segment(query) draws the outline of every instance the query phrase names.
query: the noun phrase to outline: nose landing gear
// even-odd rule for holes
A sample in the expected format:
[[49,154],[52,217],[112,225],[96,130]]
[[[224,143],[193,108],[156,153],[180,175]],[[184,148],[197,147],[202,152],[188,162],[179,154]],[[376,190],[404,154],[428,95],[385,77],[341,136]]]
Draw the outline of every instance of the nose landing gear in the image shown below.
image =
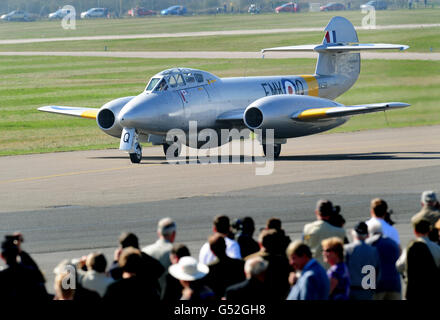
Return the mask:
[[141,145],[137,142],[136,141],[134,148],[135,152],[131,153],[129,153],[130,159],[132,163],[140,163],[142,159],[142,149]]

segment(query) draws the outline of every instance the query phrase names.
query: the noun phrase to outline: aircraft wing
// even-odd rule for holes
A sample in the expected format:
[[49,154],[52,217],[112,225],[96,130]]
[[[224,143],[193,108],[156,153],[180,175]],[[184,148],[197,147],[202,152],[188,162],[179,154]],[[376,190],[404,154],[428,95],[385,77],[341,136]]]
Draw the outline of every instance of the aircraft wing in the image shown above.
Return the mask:
[[385,111],[397,108],[402,108],[410,106],[409,104],[398,102],[389,102],[385,103],[380,103],[360,105],[323,108],[306,109],[300,112],[295,113],[290,117],[294,120],[303,120],[301,121],[315,120],[342,117],[360,114],[376,112],[381,111]]
[[54,113],[67,115],[85,118],[96,119],[99,109],[95,108],[70,107],[66,106],[44,106],[37,109],[40,111]]
[[246,109],[244,107],[243,109],[239,109],[231,110],[221,114],[217,117],[217,121],[226,122],[238,122],[243,123],[243,116]]

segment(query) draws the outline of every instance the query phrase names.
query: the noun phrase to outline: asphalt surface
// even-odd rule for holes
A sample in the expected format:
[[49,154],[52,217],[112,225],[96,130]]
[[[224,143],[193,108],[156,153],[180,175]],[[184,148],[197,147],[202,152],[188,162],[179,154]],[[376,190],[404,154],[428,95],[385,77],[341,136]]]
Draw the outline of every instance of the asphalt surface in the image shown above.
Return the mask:
[[[188,163],[168,164],[159,147],[144,148],[142,164],[132,166],[126,154],[117,150],[87,151],[4,157],[0,157],[0,234],[21,231],[25,238],[24,249],[31,253],[46,275],[48,291],[53,292],[53,268],[64,258],[76,258],[95,250],[102,251],[111,262],[119,234],[123,231],[132,231],[138,235],[142,246],[155,241],[156,221],[165,216],[171,216],[176,220],[178,227],[177,241],[187,244],[194,256],[198,256],[199,249],[210,234],[213,216],[226,213],[232,219],[248,215],[253,217],[259,230],[271,216],[282,218],[285,231],[294,239],[300,238],[303,225],[314,219],[314,205],[319,198],[326,198],[341,206],[349,228],[359,221],[369,218],[369,203],[372,198],[382,196],[394,210],[393,218],[400,233],[403,245],[411,238],[409,219],[418,210],[421,191],[431,189],[438,190],[440,178],[440,126],[388,129],[339,134],[324,134],[289,140],[288,144],[284,145],[280,159],[274,163],[273,174],[256,176],[256,170],[264,165],[253,162],[251,157],[226,157],[227,161],[216,164],[199,164],[194,154],[180,160]],[[254,160],[261,160],[261,147],[257,146]],[[229,144],[220,151],[223,155]]]
[[[192,32],[172,33],[141,34],[119,35],[104,35],[96,36],[66,37],[42,38],[18,39],[0,40],[0,44],[13,44],[34,43],[47,42],[70,41],[83,41],[106,40],[137,39],[162,38],[181,37],[196,37],[207,36],[230,35],[247,35],[264,34],[289,33],[323,31],[324,27],[320,27],[318,28],[289,28],[267,29],[241,30],[209,31]],[[402,24],[398,25],[388,25],[382,26],[378,25],[373,29],[382,30],[428,28],[440,27],[440,24]],[[360,30],[365,29],[362,27],[355,27],[355,29]]]
[[[51,52],[30,51],[26,52],[0,52],[0,56],[65,56],[88,57],[105,57],[128,58],[189,58],[212,59],[251,59],[272,58],[317,58],[318,54],[314,52],[267,52],[263,54],[259,52],[236,52],[214,51],[179,51],[175,52],[171,51],[163,52],[159,51],[137,52],[133,51],[121,52],[102,51],[60,52]],[[427,53],[405,52],[361,52],[361,59],[407,60],[432,60],[430,61],[440,60],[440,53]]]

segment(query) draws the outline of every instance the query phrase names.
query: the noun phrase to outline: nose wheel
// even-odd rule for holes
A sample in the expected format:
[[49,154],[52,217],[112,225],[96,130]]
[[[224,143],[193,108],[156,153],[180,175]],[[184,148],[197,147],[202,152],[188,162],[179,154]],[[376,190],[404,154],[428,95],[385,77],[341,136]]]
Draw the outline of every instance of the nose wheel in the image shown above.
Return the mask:
[[142,148],[140,144],[136,142],[134,148],[135,152],[133,153],[129,153],[130,159],[132,163],[140,163],[142,159]]
[[275,145],[267,144],[262,144],[264,154],[267,158],[267,145],[270,148],[274,147],[273,148],[273,155],[274,159],[278,159],[280,155],[281,151],[281,144],[273,144]]

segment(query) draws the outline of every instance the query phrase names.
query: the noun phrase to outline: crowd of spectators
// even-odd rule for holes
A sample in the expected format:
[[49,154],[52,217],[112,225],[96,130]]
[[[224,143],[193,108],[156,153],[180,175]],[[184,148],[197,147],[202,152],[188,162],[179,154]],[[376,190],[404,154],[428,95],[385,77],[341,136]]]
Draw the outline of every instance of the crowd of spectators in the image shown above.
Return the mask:
[[117,303],[138,301],[144,304],[162,301],[172,303],[181,300],[202,301],[267,302],[287,300],[432,300],[440,297],[440,205],[434,191],[424,191],[421,197],[421,210],[411,218],[415,238],[402,250],[399,234],[392,220],[386,201],[378,198],[371,201],[370,216],[356,224],[353,229],[345,230],[345,218],[340,214],[340,207],[327,200],[318,200],[315,210],[316,220],[304,225],[302,239],[291,240],[284,230],[280,219],[270,218],[254,240],[255,224],[251,216],[236,220],[231,224],[228,216],[223,215],[213,218],[212,233],[200,249],[198,259],[194,258],[186,245],[177,242],[177,223],[169,217],[159,220],[157,228],[157,241],[141,249],[137,235],[130,233],[122,233],[112,261],[109,265],[103,253],[95,252],[76,260],[64,260],[55,268],[54,295],[47,292],[44,276],[31,256],[22,249],[23,236],[19,233],[5,236],[1,246],[1,256],[6,266],[0,273],[0,301],[20,300],[47,301],[51,300],[104,301]]

